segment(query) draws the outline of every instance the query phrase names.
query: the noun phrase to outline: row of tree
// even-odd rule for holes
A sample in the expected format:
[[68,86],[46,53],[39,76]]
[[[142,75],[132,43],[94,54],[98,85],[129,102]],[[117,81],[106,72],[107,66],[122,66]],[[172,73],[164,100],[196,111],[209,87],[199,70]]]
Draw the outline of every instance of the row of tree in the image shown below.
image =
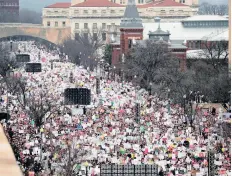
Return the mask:
[[191,91],[198,91],[204,96],[206,101],[211,102],[225,102],[227,103],[230,97],[230,77],[228,71],[228,54],[228,46],[222,52],[220,47],[216,45],[225,45],[219,42],[212,47],[206,44],[209,47],[202,50],[205,56],[204,59],[200,58],[187,59],[187,64],[188,68],[184,71],[180,69],[180,60],[168,49],[168,45],[164,43],[147,40],[144,44],[138,44],[132,48],[126,59],[124,67],[126,78],[130,81],[134,81],[142,87],[148,89],[149,89],[152,84],[152,91],[160,97],[165,98],[171,98],[175,103],[183,103],[183,96],[187,94]]
[[219,5],[207,3],[205,2],[206,3],[202,3],[199,8],[198,14],[203,15],[228,15],[228,5],[223,4]]

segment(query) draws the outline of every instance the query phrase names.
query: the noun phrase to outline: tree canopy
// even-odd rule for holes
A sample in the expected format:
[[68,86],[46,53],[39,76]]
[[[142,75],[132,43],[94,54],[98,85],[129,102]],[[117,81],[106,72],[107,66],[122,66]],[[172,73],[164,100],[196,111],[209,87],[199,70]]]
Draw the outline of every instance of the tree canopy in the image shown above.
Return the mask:
[[[183,96],[187,94],[191,91],[198,91],[205,96],[205,100],[209,102],[223,102],[227,101],[229,97],[230,85],[230,78],[228,73],[228,69],[227,62],[221,62],[215,65],[219,59],[216,57],[204,59],[195,58],[195,61],[187,61],[189,66],[184,72],[180,68],[180,60],[168,49],[168,45],[165,43],[160,41],[156,42],[147,40],[145,43],[140,43],[133,47],[130,52],[126,59],[125,66],[125,73],[128,80],[133,81],[139,84],[140,86],[148,89],[152,84],[152,92],[156,94],[162,98],[171,98],[175,102],[180,104],[183,100]],[[220,49],[220,53],[224,53],[222,51],[221,47]],[[136,74],[136,79],[132,77]]]

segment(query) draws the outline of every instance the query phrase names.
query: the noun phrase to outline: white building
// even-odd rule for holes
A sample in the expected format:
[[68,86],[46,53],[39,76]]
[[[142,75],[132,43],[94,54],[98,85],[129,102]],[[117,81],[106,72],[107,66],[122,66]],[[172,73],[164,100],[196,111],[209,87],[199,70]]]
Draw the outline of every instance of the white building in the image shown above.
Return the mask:
[[[119,25],[122,17],[123,17],[126,6],[128,0],[73,0],[69,3],[58,3],[48,6],[43,9],[43,25],[47,27],[55,28],[71,26],[71,31],[74,37],[75,33],[79,33],[84,30],[100,28],[104,30],[106,29],[108,25]],[[198,8],[198,0],[139,0],[135,0],[140,16],[144,22],[153,22],[154,17],[158,16],[167,21],[179,21],[184,18],[193,16],[197,14]]]

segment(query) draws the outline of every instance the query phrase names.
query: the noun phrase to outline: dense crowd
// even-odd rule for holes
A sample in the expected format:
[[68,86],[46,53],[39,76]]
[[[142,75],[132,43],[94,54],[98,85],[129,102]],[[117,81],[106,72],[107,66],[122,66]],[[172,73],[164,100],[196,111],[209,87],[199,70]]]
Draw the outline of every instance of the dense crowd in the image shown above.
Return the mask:
[[[115,79],[101,79],[100,86],[101,94],[96,94],[96,71],[90,71],[68,62],[54,62],[52,66],[50,61],[59,59],[58,51],[48,51],[45,46],[39,48],[31,42],[21,42],[19,45],[19,51],[30,54],[32,62],[42,62],[42,73],[27,73],[23,70],[15,70],[15,76],[20,76],[26,79],[29,93],[25,96],[39,96],[41,92],[45,94],[47,99],[52,100],[56,104],[57,112],[45,114],[44,122],[42,126],[38,127],[35,121],[28,111],[28,107],[23,107],[19,105],[17,96],[12,94],[8,95],[11,99],[9,107],[11,117],[8,121],[2,120],[3,125],[18,162],[24,173],[32,171],[41,175],[65,175],[69,171],[78,173],[83,175],[87,174],[92,176],[100,174],[100,164],[117,164],[121,165],[132,164],[157,164],[159,167],[159,175],[189,175],[193,174],[200,175],[206,175],[208,167],[207,152],[211,148],[215,153],[215,160],[213,161],[215,168],[215,175],[230,175],[230,169],[231,165],[230,156],[230,138],[219,138],[216,134],[218,116],[197,110],[192,126],[188,119],[183,113],[183,109],[178,105],[172,104],[168,109],[168,99],[160,99],[156,96],[151,96],[148,92],[143,89],[138,89],[130,82],[120,83]],[[64,89],[70,87],[82,87],[91,89],[91,105],[86,106],[86,113],[83,113],[82,106],[77,106],[63,105],[63,95]],[[139,102],[141,106],[140,121],[135,120],[135,102]],[[1,108],[6,107],[7,98],[5,89],[1,90]],[[74,81],[71,83],[69,77],[72,71]],[[200,120],[200,126],[196,128],[197,119]]]

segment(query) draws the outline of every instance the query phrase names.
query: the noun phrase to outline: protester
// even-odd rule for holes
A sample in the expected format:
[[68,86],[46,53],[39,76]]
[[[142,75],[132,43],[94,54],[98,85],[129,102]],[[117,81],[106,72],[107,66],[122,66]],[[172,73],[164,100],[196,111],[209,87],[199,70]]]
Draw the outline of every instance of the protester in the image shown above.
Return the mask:
[[[202,120],[201,132],[191,127],[190,124],[183,115],[183,110],[180,106],[172,104],[169,114],[168,99],[161,100],[156,96],[149,96],[148,92],[142,89],[137,91],[131,82],[119,83],[117,80],[105,79],[100,80],[100,95],[96,91],[96,71],[91,72],[68,62],[53,62],[52,68],[50,60],[59,60],[59,56],[57,51],[50,51],[44,46],[37,47],[33,42],[19,42],[19,50],[23,51],[26,44],[26,53],[30,54],[32,62],[42,62],[42,73],[27,73],[23,70],[18,70],[22,76],[27,81],[30,91],[38,97],[40,92],[46,92],[49,99],[53,101],[60,110],[48,118],[49,114],[46,114],[46,120],[42,126],[38,127],[33,119],[28,112],[18,103],[17,96],[10,95],[13,99],[12,103],[9,107],[11,118],[8,122],[1,120],[18,162],[24,172],[27,173],[32,171],[46,175],[56,175],[60,173],[64,174],[67,170],[63,163],[76,162],[72,169],[73,171],[78,172],[82,170],[88,169],[88,175],[100,175],[100,164],[117,164],[121,165],[132,164],[156,164],[160,167],[159,175],[190,175],[193,171],[199,175],[203,175],[207,173],[208,163],[207,158],[208,144],[210,140],[211,147],[218,150],[215,155],[216,172],[226,175],[230,175],[230,142],[225,139],[220,140],[212,140],[213,133],[211,128],[214,128],[209,121],[216,121],[217,116],[206,114],[197,114]],[[69,87],[83,87],[91,89],[92,104],[84,108],[85,113],[78,107],[67,105],[62,105],[64,89]],[[137,124],[135,120],[135,105],[138,100],[141,106],[141,113]],[[6,91],[1,96],[1,106],[6,108]],[[69,77],[72,72],[72,82]],[[70,150],[71,155],[67,155]],[[39,52],[41,58],[38,58]]]

